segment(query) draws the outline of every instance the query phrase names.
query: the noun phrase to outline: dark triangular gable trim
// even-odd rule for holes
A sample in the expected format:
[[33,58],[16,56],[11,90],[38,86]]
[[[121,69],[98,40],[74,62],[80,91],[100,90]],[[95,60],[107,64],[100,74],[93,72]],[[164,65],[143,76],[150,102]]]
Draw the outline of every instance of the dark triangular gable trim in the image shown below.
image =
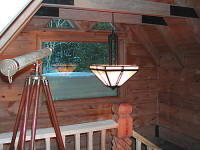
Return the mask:
[[148,24],[161,25],[168,26],[166,22],[163,17],[153,16],[142,15],[142,23]]
[[51,4],[55,4],[68,5],[74,5],[74,0],[43,0],[43,3]]
[[173,16],[187,17],[192,18],[199,18],[194,8],[185,7],[175,6],[171,5],[170,8],[170,15]]
[[57,7],[46,7],[42,6],[35,14],[35,16],[42,16],[55,17],[59,17],[59,8]]

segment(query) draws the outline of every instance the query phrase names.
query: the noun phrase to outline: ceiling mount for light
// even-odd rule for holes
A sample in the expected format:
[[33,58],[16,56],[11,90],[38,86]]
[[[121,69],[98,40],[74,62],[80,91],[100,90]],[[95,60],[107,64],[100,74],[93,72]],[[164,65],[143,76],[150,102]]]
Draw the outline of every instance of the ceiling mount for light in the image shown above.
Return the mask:
[[139,70],[139,67],[134,65],[117,65],[118,53],[118,37],[114,30],[115,30],[114,25],[114,16],[112,12],[112,26],[113,24],[112,33],[108,36],[109,52],[109,65],[101,64],[103,65],[99,64],[91,65],[90,68],[93,73],[97,76],[100,81],[104,83],[104,85],[109,86],[107,87],[115,88],[120,86],[123,84],[132,76]]

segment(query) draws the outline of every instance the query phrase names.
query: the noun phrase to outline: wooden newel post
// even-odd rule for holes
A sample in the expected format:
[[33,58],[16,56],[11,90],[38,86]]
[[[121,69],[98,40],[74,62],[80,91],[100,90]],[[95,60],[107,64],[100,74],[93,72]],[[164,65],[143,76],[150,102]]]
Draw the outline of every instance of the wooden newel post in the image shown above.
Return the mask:
[[120,104],[114,104],[112,108],[113,113],[113,121],[114,119],[117,123],[118,121],[118,127],[114,132],[113,145],[112,149],[115,150],[131,150],[131,146],[132,142],[130,138],[132,136],[133,128],[133,118],[131,117],[132,109],[132,105],[131,105],[127,103],[122,103]]

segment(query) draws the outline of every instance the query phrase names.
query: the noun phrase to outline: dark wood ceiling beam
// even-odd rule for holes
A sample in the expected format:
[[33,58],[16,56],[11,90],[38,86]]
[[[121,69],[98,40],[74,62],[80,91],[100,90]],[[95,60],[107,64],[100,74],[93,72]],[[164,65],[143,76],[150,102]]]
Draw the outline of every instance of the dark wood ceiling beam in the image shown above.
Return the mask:
[[136,1],[128,0],[125,1],[121,0],[103,0],[99,1],[95,0],[74,0],[74,5],[69,5],[49,4],[43,4],[43,6],[48,7],[54,7],[71,9],[84,10],[96,11],[105,12],[110,12],[124,14],[144,15],[152,16],[171,17],[192,17],[189,15],[195,15],[195,13],[193,14],[194,9],[193,8],[185,7],[180,7],[177,5],[172,5],[165,3],[146,1],[134,0]]
[[[35,16],[35,17],[44,18],[57,18],[73,20],[84,21],[106,22],[111,22],[112,20],[112,13],[114,16],[114,22],[116,23],[135,24],[148,24],[159,25],[163,25],[167,26],[167,25],[163,17],[153,16],[140,15],[126,14],[115,13],[107,12],[92,11],[86,10],[67,9],[52,7],[43,7]],[[50,11],[52,13],[48,14],[48,12]],[[55,8],[55,14],[53,11]],[[48,8],[50,10],[48,11],[47,12]]]
[[111,17],[111,13],[114,13],[115,23],[137,24],[144,24],[167,25],[163,18],[164,17],[177,17],[198,18],[198,16],[193,8],[185,7],[174,6],[169,4],[155,2],[143,1],[132,1],[128,0],[128,1],[117,0],[113,1],[103,0],[102,1],[88,0],[83,1],[81,0],[75,0],[74,6],[68,5],[48,4],[44,4],[40,11],[35,14],[44,17],[53,16],[51,17],[56,17],[64,19],[77,20],[89,21],[104,22],[111,22],[112,18]]
[[137,37],[142,45],[144,46],[148,53],[152,56],[154,62],[158,67],[160,64],[160,57],[159,52],[153,44],[151,40],[150,39],[150,38],[144,30],[142,26],[136,25],[131,25],[130,30],[131,28],[132,33],[133,31],[134,33]]
[[136,0],[138,1],[129,0],[123,1],[125,0],[103,0],[99,1],[95,0],[74,0],[74,5],[69,5],[49,4],[43,4],[43,6],[52,7],[68,8],[86,10],[92,10],[106,12],[126,13],[131,14],[144,15],[163,16],[170,16],[170,4],[156,2],[144,1]]
[[158,26],[156,27],[164,39],[169,48],[169,49],[176,58],[179,63],[181,67],[184,67],[184,56],[179,47],[175,44],[175,40],[168,27]]

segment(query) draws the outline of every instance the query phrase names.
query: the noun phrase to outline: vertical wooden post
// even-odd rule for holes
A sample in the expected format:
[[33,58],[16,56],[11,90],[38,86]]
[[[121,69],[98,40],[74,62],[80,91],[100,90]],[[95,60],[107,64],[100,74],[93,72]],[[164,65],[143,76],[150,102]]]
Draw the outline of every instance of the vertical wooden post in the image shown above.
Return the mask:
[[101,131],[101,150],[105,150],[106,148],[106,130],[105,129]]
[[88,150],[93,150],[93,131],[90,131],[88,134]]
[[45,138],[46,150],[50,150],[50,138],[48,137],[49,138]]
[[131,105],[127,103],[122,103],[120,104],[114,104],[112,108],[114,115],[113,114],[113,118],[117,123],[118,121],[118,127],[114,132],[113,145],[112,149],[115,150],[131,150],[131,146],[132,142],[130,138],[132,136],[133,126],[133,119],[130,115],[132,112],[132,105]]
[[75,150],[80,150],[81,149],[80,144],[80,133],[76,133],[75,136]]

